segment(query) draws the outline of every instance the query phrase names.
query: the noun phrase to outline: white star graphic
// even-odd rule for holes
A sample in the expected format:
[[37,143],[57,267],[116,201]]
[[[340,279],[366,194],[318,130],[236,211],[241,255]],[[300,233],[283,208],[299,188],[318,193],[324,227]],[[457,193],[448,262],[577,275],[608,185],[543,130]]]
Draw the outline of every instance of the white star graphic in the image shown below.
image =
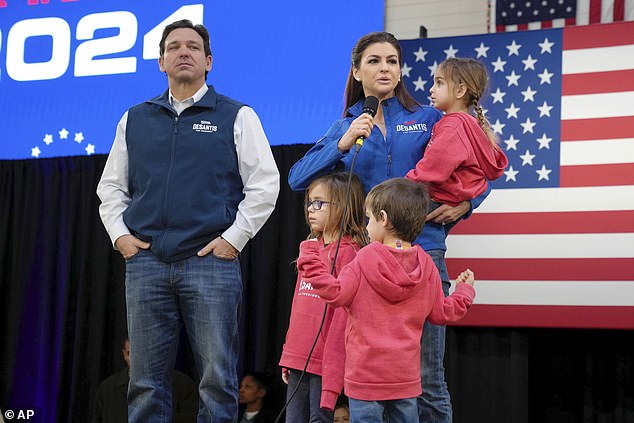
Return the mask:
[[551,170],[546,168],[545,165],[542,165],[542,168],[538,170],[536,170],[536,173],[539,175],[538,180],[539,181],[543,179],[547,180],[548,182],[549,178],[549,174],[553,171]]
[[534,66],[537,61],[535,58],[534,60],[530,54],[529,55],[526,60],[522,60],[522,63],[524,63],[524,70],[526,70],[530,69],[535,70],[535,68]]
[[435,72],[437,69],[438,65],[437,61],[433,61],[435,62],[430,66],[428,66],[428,68],[430,71],[430,76],[433,76]]
[[545,38],[543,42],[538,44],[541,48],[541,54],[546,53],[544,52],[552,53],[551,47],[554,46],[554,43],[549,41],[548,38]]
[[552,140],[552,138],[547,137],[545,133],[544,133],[541,138],[538,138],[537,140],[539,144],[539,150],[541,150],[543,148],[550,149],[550,143]]
[[413,83],[415,87],[414,91],[416,91],[420,90],[424,92],[425,91],[425,87],[426,81],[424,80],[419,76],[417,80],[413,81]]
[[446,55],[446,58],[451,58],[456,57],[456,53],[458,52],[458,49],[454,49],[453,45],[450,45],[448,49],[443,50]]
[[31,149],[31,156],[38,158],[41,152],[41,151],[36,145],[35,147]]
[[513,137],[515,136],[511,135],[509,139],[503,141],[507,145],[506,150],[507,151],[512,150],[510,149],[517,151],[517,144],[518,144],[520,140]]
[[517,44],[514,39],[511,44],[506,46],[506,47],[509,51],[508,56],[515,55],[519,56],[519,50],[522,46],[521,44]]
[[528,149],[527,149],[525,153],[524,154],[519,156],[522,160],[522,166],[528,164],[531,166],[533,166],[533,161],[532,161],[536,156],[531,154]]
[[533,133],[533,129],[536,124],[536,122],[533,122],[529,119],[531,118],[527,118],[525,122],[520,124],[523,128],[523,133],[527,133],[528,132]]
[[508,170],[504,171],[505,176],[506,174],[506,179],[505,181],[507,182],[511,180],[516,182],[516,176],[519,172],[514,170],[513,167],[514,166],[510,166]]
[[64,127],[60,132],[59,130],[59,135],[60,139],[67,139],[69,133]]
[[543,72],[540,74],[538,74],[538,75],[540,79],[540,85],[545,84],[543,83],[551,84],[551,79],[554,74],[555,73],[551,73],[545,68]]
[[410,67],[406,64],[408,63],[404,63],[401,69],[401,72],[402,76],[410,78],[410,72],[412,69],[412,67]]
[[487,52],[490,48],[491,47],[483,46],[485,45],[481,42],[480,46],[474,49],[477,53],[477,54],[476,58],[483,57],[487,57]]
[[511,74],[504,77],[506,78],[508,82],[507,86],[516,85],[514,86],[519,86],[518,83],[518,81],[521,77],[521,75],[517,74],[515,74],[514,69]]
[[504,67],[507,62],[506,61],[502,61],[500,57],[498,56],[497,60],[491,63],[494,67],[494,72],[495,72],[499,71],[504,72]]
[[419,47],[418,51],[414,52],[416,58],[415,62],[422,61],[424,62],[425,61],[425,57],[428,52],[423,50],[421,45],[421,47]]
[[87,155],[91,155],[95,153],[95,146],[92,144],[88,144],[85,150],[87,154]]
[[553,109],[553,106],[549,106],[546,101],[544,101],[542,106],[538,106],[537,108],[540,112],[540,113],[539,117],[546,116],[550,117],[550,110]]
[[49,144],[53,143],[53,139],[52,134],[45,134],[45,138],[44,136],[43,141],[46,145],[51,145]]
[[83,133],[81,132],[77,132],[79,133],[75,133],[74,140],[75,141],[78,143],[81,143],[84,139]]
[[498,87],[495,92],[490,94],[493,98],[493,104],[497,103],[498,102],[503,103],[503,98],[506,94],[505,92],[501,92],[499,88],[500,87]]
[[520,108],[515,106],[513,102],[510,107],[504,109],[507,113],[507,119],[510,119],[511,117],[518,118],[517,112],[521,109]]
[[526,90],[520,92],[523,94],[524,98],[524,102],[530,101],[534,101],[534,95],[538,92],[533,90],[532,89],[529,85]]
[[495,123],[496,124],[492,124],[491,127],[496,134],[502,135],[503,131],[502,132],[503,129],[506,125],[502,123],[501,123],[499,119],[497,119]]

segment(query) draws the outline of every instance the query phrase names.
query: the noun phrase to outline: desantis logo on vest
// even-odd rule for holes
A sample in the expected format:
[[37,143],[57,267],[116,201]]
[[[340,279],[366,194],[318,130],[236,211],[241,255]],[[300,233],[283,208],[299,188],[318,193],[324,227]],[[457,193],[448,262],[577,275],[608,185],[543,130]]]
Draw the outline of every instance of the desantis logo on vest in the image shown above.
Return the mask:
[[197,132],[204,132],[208,133],[213,132],[217,132],[217,125],[212,125],[211,122],[202,119],[200,123],[195,123],[192,125],[192,129]]
[[426,123],[417,123],[415,119],[411,121],[408,121],[401,124],[396,125],[396,132],[413,133],[418,133],[427,132],[427,127]]

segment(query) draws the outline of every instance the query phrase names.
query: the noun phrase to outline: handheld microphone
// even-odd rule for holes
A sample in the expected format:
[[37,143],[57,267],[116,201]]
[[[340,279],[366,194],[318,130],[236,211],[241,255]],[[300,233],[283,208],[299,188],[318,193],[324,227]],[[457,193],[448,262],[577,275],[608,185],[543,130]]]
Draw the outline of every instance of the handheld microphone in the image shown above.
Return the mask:
[[[378,108],[379,102],[378,98],[374,96],[368,96],[365,100],[363,106],[362,112],[371,116],[371,118],[375,116]],[[357,152],[363,144],[364,140],[364,136],[360,136],[355,143],[357,147]]]

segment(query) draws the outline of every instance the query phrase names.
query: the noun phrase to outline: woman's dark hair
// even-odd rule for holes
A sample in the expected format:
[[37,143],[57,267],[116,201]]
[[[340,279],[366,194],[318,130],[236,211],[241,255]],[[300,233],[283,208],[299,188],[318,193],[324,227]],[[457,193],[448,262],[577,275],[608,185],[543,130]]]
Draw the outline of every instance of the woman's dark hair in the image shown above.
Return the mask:
[[[347,80],[344,97],[345,106],[342,117],[346,117],[348,109],[359,101],[365,98],[365,94],[361,83],[354,78],[353,71],[360,67],[363,54],[370,45],[378,43],[389,43],[396,49],[399,63],[399,67],[402,67],[402,50],[398,41],[393,34],[386,32],[372,32],[360,38],[353,49],[351,59],[351,65]],[[395,90],[395,95],[403,106],[409,111],[413,111],[420,104],[409,94],[402,80],[397,83]]]

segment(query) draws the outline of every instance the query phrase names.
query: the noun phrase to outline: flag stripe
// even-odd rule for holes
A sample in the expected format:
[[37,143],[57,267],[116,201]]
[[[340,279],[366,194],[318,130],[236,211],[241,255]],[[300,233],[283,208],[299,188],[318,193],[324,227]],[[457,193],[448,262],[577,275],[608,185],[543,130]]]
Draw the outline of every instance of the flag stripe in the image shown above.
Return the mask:
[[593,186],[616,185],[634,185],[634,163],[620,163],[622,164],[600,165],[589,165],[567,166],[561,168],[560,175],[560,182],[562,186]]
[[590,0],[590,16],[589,20],[590,24],[599,23],[601,22],[602,8],[602,0]]
[[601,233],[634,232],[634,209],[625,211],[562,212],[556,213],[475,213],[466,221],[458,225],[452,230],[451,235],[482,234],[491,233],[491,228],[495,228],[495,234],[524,234],[539,233],[546,234],[569,233]]
[[598,137],[605,139],[626,138],[631,137],[634,132],[632,128],[634,128],[634,116],[621,116],[617,117],[592,119],[573,119],[562,121],[561,128],[561,137],[562,141],[575,140],[592,140]]
[[618,307],[612,306],[608,307],[556,306],[521,306],[523,307],[500,305],[482,305],[474,304],[466,317],[451,326],[457,326],[540,327],[575,328],[634,329],[634,307]]
[[622,21],[624,18],[624,0],[616,0],[614,4],[613,17],[613,21]]
[[571,74],[562,76],[562,95],[595,94],[595,93],[625,91],[634,91],[634,69],[627,69],[627,70]]
[[463,270],[468,268],[474,271],[477,280],[550,280],[573,281],[597,281],[601,280],[624,281],[634,281],[634,258],[597,258],[591,259],[569,258],[565,259],[559,258],[543,258],[539,259],[525,258],[499,260],[495,258],[449,258],[447,262],[450,277],[457,275]]
[[[473,217],[483,213],[562,212],[589,211],[634,210],[634,186],[617,186],[613,187],[574,187],[554,189],[550,188],[518,189],[494,189],[484,203],[474,211]],[[490,228],[490,231],[496,232],[495,226]]]
[[627,163],[634,163],[634,138],[626,139],[597,140],[577,141],[566,141],[561,143],[560,148],[560,162],[562,166],[579,165],[604,164]]
[[[524,280],[505,281],[497,280],[493,281],[483,280],[477,277],[477,296],[473,304],[506,304],[519,306],[532,305],[597,306],[627,306],[634,307],[634,281],[562,281],[544,280],[546,281]],[[618,291],[618,295],[613,294]]]
[[634,105],[634,91],[594,94],[589,94],[569,96],[563,96],[561,102],[561,120],[576,119],[588,119],[624,116],[632,116],[634,112],[633,108],[623,107],[626,105]]
[[631,34],[634,23],[630,22],[621,22],[603,26],[598,31],[596,27],[588,26],[580,26],[567,28],[564,32],[562,41],[563,45],[564,54],[568,53],[570,50],[618,46],[632,43],[632,39],[624,36],[624,34]]
[[[598,47],[566,51],[562,52],[562,73],[565,75],[581,73],[612,71],[633,69],[634,63],[634,59],[632,55],[634,52],[634,44],[609,47]],[[594,81],[595,84],[601,81]]]
[[489,258],[496,257],[500,259],[513,258],[628,258],[634,257],[634,233],[609,233],[591,234],[583,233],[581,234],[524,234],[480,235],[450,235],[447,239],[447,258]]

